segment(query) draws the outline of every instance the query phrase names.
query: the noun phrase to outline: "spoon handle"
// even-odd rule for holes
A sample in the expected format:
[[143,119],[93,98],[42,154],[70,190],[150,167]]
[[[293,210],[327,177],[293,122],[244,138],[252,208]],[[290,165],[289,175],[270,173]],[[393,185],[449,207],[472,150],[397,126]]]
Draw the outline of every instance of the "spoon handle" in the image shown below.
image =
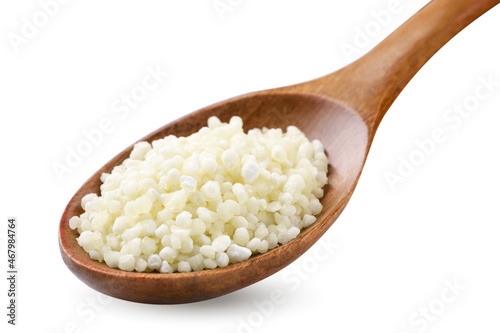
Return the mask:
[[373,135],[380,122],[388,109],[402,90],[422,66],[444,45],[454,36],[472,22],[500,2],[500,0],[433,0],[413,16],[378,45],[364,56],[341,70],[320,79],[316,88],[322,92],[341,101],[358,111],[370,127]]

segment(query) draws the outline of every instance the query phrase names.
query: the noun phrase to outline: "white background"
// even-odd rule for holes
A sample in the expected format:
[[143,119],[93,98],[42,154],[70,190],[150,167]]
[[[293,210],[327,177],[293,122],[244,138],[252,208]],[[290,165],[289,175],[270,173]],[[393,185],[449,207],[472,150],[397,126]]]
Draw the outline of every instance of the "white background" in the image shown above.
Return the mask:
[[[333,332],[498,332],[500,307],[499,233],[500,229],[500,159],[498,151],[500,138],[500,45],[498,41],[500,8],[493,9],[454,38],[418,73],[389,110],[378,131],[359,184],[346,210],[324,237],[325,242],[314,247],[291,266],[264,281],[224,297],[194,304],[166,306],[137,304],[101,296],[74,277],[61,260],[58,247],[57,230],[60,217],[71,196],[92,173],[122,149],[158,127],[196,109],[242,93],[301,82],[330,73],[355,59],[341,52],[342,43],[354,45],[357,32],[376,22],[370,13],[388,9],[390,0],[329,1],[325,0],[223,1],[233,7],[220,16],[211,0],[183,1],[71,1],[61,6],[45,25],[16,48],[9,39],[15,34],[22,36],[22,27],[42,10],[38,1],[1,1],[0,14],[1,206],[1,267],[6,270],[6,220],[9,215],[18,217],[18,327],[6,325],[7,279],[1,278],[1,326],[11,332],[91,332],[149,330],[196,332],[297,332],[323,329]],[[85,139],[83,132],[96,129],[104,118],[110,118],[114,126],[79,164],[59,179],[53,169],[54,162],[64,163],[68,147],[74,148]],[[149,66],[169,73],[162,83],[125,117],[113,112],[112,103],[141,83]],[[447,136],[404,181],[391,188],[386,179],[387,172],[396,173],[401,159],[419,155],[415,141],[427,139],[439,127]],[[447,109],[472,99],[482,77],[498,82],[492,94],[455,128],[443,119]],[[399,0],[399,10],[359,48],[361,55],[370,49],[425,4],[424,0]],[[272,293],[282,293],[282,302],[272,303]],[[451,282],[466,289],[453,292],[447,287]],[[428,320],[418,313],[430,307]]]

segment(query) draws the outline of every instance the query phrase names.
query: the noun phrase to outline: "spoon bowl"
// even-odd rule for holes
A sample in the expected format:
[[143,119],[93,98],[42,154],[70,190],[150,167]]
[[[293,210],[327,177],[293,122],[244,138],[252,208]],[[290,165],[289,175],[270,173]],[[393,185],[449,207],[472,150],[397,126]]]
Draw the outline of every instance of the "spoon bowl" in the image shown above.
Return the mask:
[[105,294],[130,301],[149,303],[184,303],[205,300],[232,292],[261,280],[278,271],[295,260],[316,242],[335,221],[349,200],[355,188],[379,123],[392,103],[417,71],[447,42],[470,23],[497,4],[500,0],[433,0],[366,55],[353,63],[329,75],[297,85],[248,94],[209,106],[175,121],[144,137],[141,141],[153,141],[169,135],[184,136],[190,135],[206,125],[209,116],[216,116],[227,122],[231,116],[238,115],[243,119],[245,131],[254,128],[280,128],[285,130],[287,126],[294,125],[304,132],[309,139],[319,139],[323,144],[329,160],[328,182],[321,202],[324,208],[314,224],[302,230],[297,238],[266,253],[252,256],[248,260],[222,268],[192,272],[167,274],[128,272],[108,267],[105,263],[94,261],[77,243],[78,232],[70,229],[68,221],[73,216],[84,213],[80,203],[83,196],[89,193],[100,193],[100,174],[109,172],[129,156],[132,146],[124,150],[95,173],[77,192],[69,202],[61,218],[59,230],[59,245],[64,262],[75,275],[91,287]]
[[[228,121],[233,114],[242,117],[245,125],[245,131],[256,127],[281,128],[285,131],[287,126],[294,125],[300,127],[310,139],[319,139],[323,143],[329,159],[329,176],[322,202],[324,209],[318,217],[318,222],[302,230],[297,238],[266,253],[252,256],[249,260],[222,268],[193,272],[168,274],[128,272],[108,267],[105,263],[92,260],[77,242],[78,232],[69,228],[69,219],[73,216],[82,214],[83,210],[80,204],[82,197],[88,193],[100,193],[100,174],[110,171],[130,155],[132,146],[123,151],[94,174],[73,197],[64,212],[60,226],[60,248],[65,263],[76,276],[95,289],[112,296],[132,301],[150,303],[183,303],[203,300],[223,295],[254,283],[276,272],[290,263],[303,253],[318,240],[331,225],[344,208],[354,188],[361,171],[367,151],[368,130],[362,118],[354,111],[330,99],[313,95],[285,93],[271,93],[263,92],[243,96],[202,109],[163,127],[145,137],[141,141],[152,141],[169,135],[186,136],[197,131],[205,125],[209,116],[217,116],[223,121]],[[307,120],[302,117],[305,108],[308,112]]]

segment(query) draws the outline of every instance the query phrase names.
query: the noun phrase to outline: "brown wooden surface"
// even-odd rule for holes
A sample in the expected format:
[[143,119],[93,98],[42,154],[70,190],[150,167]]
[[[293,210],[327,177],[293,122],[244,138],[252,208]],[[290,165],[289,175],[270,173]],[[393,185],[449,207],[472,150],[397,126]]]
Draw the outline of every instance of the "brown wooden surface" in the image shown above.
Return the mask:
[[93,175],[79,190],[69,202],[61,219],[59,231],[60,250],[64,261],[71,271],[86,284],[103,293],[126,300],[149,303],[181,303],[199,301],[223,295],[252,284],[276,272],[292,262],[316,242],[333,223],[345,207],[353,192],[364,164],[374,134],[384,114],[407,83],[432,55],[459,31],[500,1],[496,0],[434,0],[365,56],[352,64],[330,75],[298,85],[253,93],[228,100],[197,111],[159,129],[140,140],[152,141],[170,134],[185,136],[197,131],[206,124],[208,117],[215,115],[227,122],[233,114],[243,118],[245,130],[257,127],[284,128],[289,125],[296,125],[311,139],[320,139],[324,145],[330,162],[328,183],[322,203],[324,208],[316,223],[302,231],[297,238],[264,254],[252,256],[249,260],[222,268],[196,272],[167,274],[128,272],[110,268],[103,263],[91,260],[89,256],[77,243],[78,233],[69,228],[68,222],[71,217],[83,213],[79,203],[85,194],[99,191],[101,173],[110,171],[130,154],[131,146],[110,161]]

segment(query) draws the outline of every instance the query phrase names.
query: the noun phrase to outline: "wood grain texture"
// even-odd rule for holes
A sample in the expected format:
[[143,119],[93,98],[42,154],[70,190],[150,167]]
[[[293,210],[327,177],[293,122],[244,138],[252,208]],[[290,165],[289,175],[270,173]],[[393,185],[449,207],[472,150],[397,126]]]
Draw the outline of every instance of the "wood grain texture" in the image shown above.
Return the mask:
[[110,268],[103,263],[91,260],[89,256],[77,243],[78,233],[70,229],[68,222],[71,217],[83,213],[80,202],[85,194],[94,192],[99,193],[100,175],[111,170],[129,156],[132,146],[130,146],[97,171],[78,191],[69,202],[61,218],[59,230],[59,241],[62,258],[71,271],[84,282],[93,288],[108,295],[131,301],[149,303],[184,303],[204,300],[223,295],[257,282],[278,271],[295,260],[316,242],[334,222],[345,207],[353,192],[361,172],[375,132],[384,114],[407,83],[432,55],[459,31],[500,1],[496,0],[434,0],[364,57],[337,72],[312,81],[292,86],[248,94],[213,105],[188,115],[161,128],[140,140],[152,141],[168,135],[186,136],[197,131],[206,124],[208,118],[214,115],[227,122],[234,114],[243,118],[245,131],[256,127],[283,128],[293,124],[298,127],[311,139],[318,139],[323,142],[330,163],[328,182],[322,202],[324,208],[316,223],[302,231],[297,238],[264,254],[254,255],[249,260],[222,268],[194,272],[169,274],[128,272]]
[[330,97],[343,103],[360,114],[366,122],[372,137],[386,112],[403,89],[423,65],[443,46],[454,36],[480,16],[499,3],[499,0],[434,0],[429,3],[368,53],[353,63],[333,73],[312,81],[290,87],[284,87],[285,91],[307,92]]

